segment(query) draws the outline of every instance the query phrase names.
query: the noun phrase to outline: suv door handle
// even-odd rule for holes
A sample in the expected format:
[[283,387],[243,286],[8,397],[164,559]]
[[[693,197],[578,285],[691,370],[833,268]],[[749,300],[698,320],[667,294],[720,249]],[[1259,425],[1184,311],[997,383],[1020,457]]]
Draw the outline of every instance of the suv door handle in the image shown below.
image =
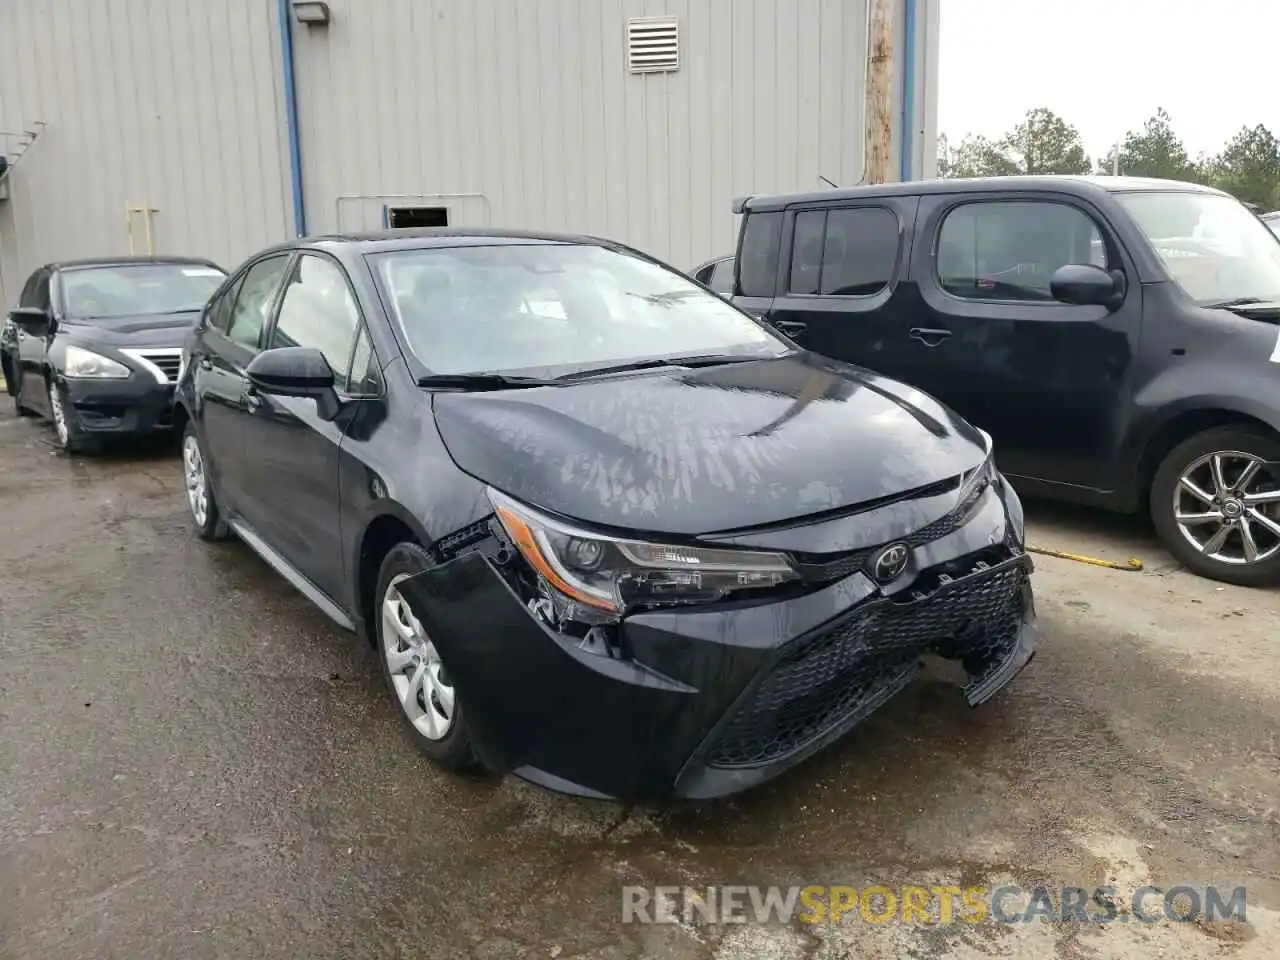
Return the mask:
[[911,338],[916,340],[928,347],[936,347],[952,335],[951,331],[943,328],[924,328],[916,327],[910,329],[909,334]]
[[202,356],[199,361],[199,366],[206,371],[211,371],[214,366],[212,359],[206,356]]
[[782,333],[790,337],[794,337],[807,332],[807,325],[804,321],[788,320],[778,320],[773,325]]
[[243,398],[247,409],[251,412],[255,411],[262,406],[263,400],[261,396],[253,386],[247,386],[243,393]]

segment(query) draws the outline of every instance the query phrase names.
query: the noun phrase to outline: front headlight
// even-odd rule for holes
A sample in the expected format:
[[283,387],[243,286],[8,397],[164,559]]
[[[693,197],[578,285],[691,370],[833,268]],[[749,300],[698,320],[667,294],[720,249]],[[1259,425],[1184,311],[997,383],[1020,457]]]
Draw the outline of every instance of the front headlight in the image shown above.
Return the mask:
[[778,553],[664,544],[614,538],[577,529],[547,517],[491,488],[488,493],[499,521],[521,554],[549,585],[569,599],[601,612],[619,615],[638,604],[661,603],[705,603],[719,600],[737,591],[770,587],[799,577],[787,556]]
[[130,369],[122,363],[89,350],[73,345],[67,345],[65,353],[64,375],[71,378],[125,378],[131,375]]

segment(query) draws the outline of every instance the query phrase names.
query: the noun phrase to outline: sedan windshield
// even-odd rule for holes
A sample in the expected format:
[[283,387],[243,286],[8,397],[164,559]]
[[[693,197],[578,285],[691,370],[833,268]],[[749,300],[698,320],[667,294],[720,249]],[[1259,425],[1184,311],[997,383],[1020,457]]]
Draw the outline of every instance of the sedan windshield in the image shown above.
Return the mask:
[[78,319],[105,319],[143,315],[194,312],[201,309],[226,277],[220,269],[201,264],[173,263],[145,263],[69,269],[62,273],[62,285],[66,316]]
[[1234,198],[1214,194],[1142,192],[1118,195],[1119,201],[1150,240],[1171,277],[1191,297],[1202,304],[1248,301],[1280,301],[1280,242],[1256,216]]
[[632,254],[592,245],[538,243],[407,250],[371,255],[378,280],[411,349],[424,366],[440,375],[531,370],[580,371],[644,360],[714,354],[734,357],[777,356],[790,348],[744,314],[680,274]]

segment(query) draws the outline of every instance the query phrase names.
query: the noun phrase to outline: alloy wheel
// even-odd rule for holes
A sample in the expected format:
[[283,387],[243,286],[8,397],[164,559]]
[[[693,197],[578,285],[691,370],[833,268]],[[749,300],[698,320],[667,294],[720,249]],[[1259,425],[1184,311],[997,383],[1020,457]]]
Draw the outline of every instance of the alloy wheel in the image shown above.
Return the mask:
[[183,441],[184,479],[188,503],[197,526],[203,527],[208,518],[208,490],[204,464],[198,441],[194,435],[188,434]]
[[60,446],[66,448],[69,441],[69,429],[60,393],[56,383],[50,382],[48,388],[49,403],[54,427],[58,442]]
[[443,740],[452,730],[456,714],[454,688],[447,678],[438,651],[398,591],[397,584],[408,577],[404,573],[394,578],[388,586],[382,601],[382,636],[383,650],[396,694],[409,720],[422,736],[433,741]]
[[1174,490],[1173,503],[1175,521],[1182,536],[1199,552],[1210,559],[1227,564],[1248,565],[1268,560],[1280,553],[1280,469],[1257,456],[1239,451],[1218,451],[1199,457],[1183,471]]

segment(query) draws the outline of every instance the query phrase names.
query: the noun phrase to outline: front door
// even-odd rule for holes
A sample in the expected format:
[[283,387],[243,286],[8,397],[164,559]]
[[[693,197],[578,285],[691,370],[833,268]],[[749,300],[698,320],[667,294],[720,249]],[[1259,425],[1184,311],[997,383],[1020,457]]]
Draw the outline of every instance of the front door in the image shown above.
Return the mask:
[[[906,338],[915,383],[994,436],[999,467],[1008,474],[1098,489],[1113,489],[1112,461],[1123,435],[1133,362],[1140,332],[1142,291],[1135,272],[1101,212],[1081,200],[1040,194],[1016,196],[1004,195],[937,195],[924,198],[919,213],[921,227],[912,258],[912,277],[921,297],[918,326],[932,331],[928,337]],[[1093,264],[1128,276],[1128,293],[1119,308],[1068,305],[1054,300],[1049,288],[1052,274],[1064,264]]]
[[242,512],[249,495],[249,466],[245,461],[243,433],[247,413],[245,368],[261,350],[264,334],[289,263],[289,254],[277,254],[253,263],[211,300],[192,358],[195,393],[200,399],[200,439],[218,500],[224,511],[233,515]]
[[913,353],[903,339],[915,324],[916,300],[913,290],[902,283],[919,199],[915,197],[880,197],[856,203],[824,204],[790,211],[783,235],[778,293],[769,315],[777,327],[809,350],[868,368],[883,375],[913,383]]
[[[17,346],[15,395],[18,403],[25,408],[49,415],[50,411],[44,369],[47,346],[50,336],[32,335],[17,325],[15,332]],[[41,268],[30,277],[20,296],[19,307],[34,307],[48,311],[52,318],[51,281],[51,271],[47,268]]]
[[[258,535],[328,597],[341,598],[344,579],[338,494],[339,454],[347,416],[328,421],[320,417],[315,399],[274,396],[256,392],[250,386],[244,432],[245,454],[249,464],[251,492],[242,509],[247,521]],[[342,266],[325,255],[304,252],[293,264],[268,341],[268,349],[297,346],[318,348],[330,364],[340,396],[347,392],[347,372],[362,317]]]

